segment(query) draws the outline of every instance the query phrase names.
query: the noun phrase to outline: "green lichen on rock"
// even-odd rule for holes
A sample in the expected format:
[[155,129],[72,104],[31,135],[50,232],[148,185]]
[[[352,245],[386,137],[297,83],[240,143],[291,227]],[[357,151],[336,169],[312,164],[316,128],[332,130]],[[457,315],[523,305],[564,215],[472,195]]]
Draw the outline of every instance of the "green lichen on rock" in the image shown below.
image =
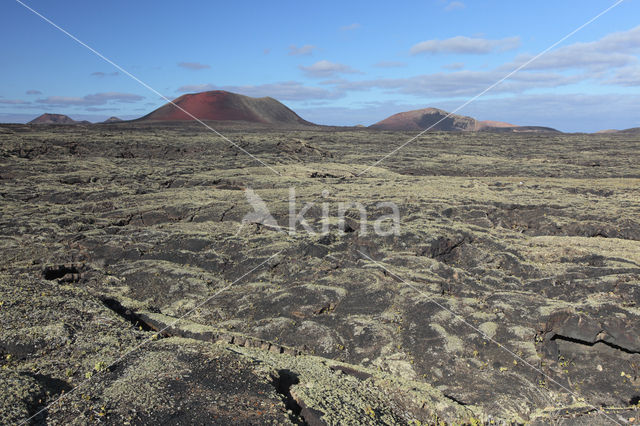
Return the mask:
[[[288,387],[304,412],[338,423],[342,413],[355,422],[517,421],[593,420],[587,406],[618,407],[620,417],[637,396],[638,334],[635,326],[640,318],[640,208],[636,200],[640,173],[640,145],[632,135],[458,134],[428,133],[409,149],[358,176],[379,158],[394,138],[405,139],[406,134],[321,128],[284,131],[236,124],[223,130],[281,174],[248,162],[234,147],[193,125],[119,123],[114,125],[55,128],[14,125],[0,127],[0,314],[0,366],[9,394],[0,414],[8,419],[31,415],[64,394],[40,421],[52,423],[161,422],[173,416],[183,422],[203,422],[216,416],[220,423],[292,422],[299,418],[273,382],[288,383],[294,373],[300,382]],[[245,219],[253,210],[246,197],[249,187],[264,201],[277,223],[288,227],[290,187],[295,187],[297,210],[313,202],[304,219],[318,234],[310,235],[298,224],[296,234]],[[371,228],[379,216],[390,213],[379,202],[394,202],[401,211],[399,234],[376,235]],[[346,210],[347,233],[339,232],[338,206],[340,202],[365,205],[367,233],[361,232],[359,209]],[[321,235],[323,202],[329,208],[329,233]],[[144,321],[167,325],[184,315],[188,316],[163,332]],[[139,349],[112,367],[113,361],[142,344]],[[89,387],[70,391],[89,377]],[[240,390],[242,380],[252,385],[247,393]]]

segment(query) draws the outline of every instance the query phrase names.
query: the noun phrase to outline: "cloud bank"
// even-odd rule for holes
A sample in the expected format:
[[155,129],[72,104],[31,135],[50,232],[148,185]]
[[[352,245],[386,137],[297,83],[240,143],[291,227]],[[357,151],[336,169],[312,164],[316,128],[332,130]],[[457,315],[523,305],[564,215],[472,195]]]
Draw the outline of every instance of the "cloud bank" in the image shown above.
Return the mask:
[[411,47],[410,52],[413,55],[424,53],[434,54],[443,53],[474,54],[489,54],[497,51],[502,52],[517,49],[521,43],[520,37],[510,37],[498,40],[493,40],[481,38],[472,38],[464,36],[458,36],[443,40],[434,39],[420,42]]

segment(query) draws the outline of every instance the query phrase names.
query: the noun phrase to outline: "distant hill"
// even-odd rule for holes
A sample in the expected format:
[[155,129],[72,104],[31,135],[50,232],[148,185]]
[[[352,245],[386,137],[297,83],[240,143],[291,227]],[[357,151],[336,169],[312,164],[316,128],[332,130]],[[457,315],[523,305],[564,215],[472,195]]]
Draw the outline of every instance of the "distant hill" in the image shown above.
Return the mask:
[[489,127],[491,126],[480,129],[480,131],[493,132],[500,132],[523,133],[563,133],[556,129],[550,127],[538,126],[524,126],[502,127]]
[[45,113],[34,119],[27,124],[76,124],[81,123],[72,119],[69,116],[61,114],[55,114]]
[[103,123],[114,123],[123,121],[123,120],[117,117],[113,116],[102,122]]
[[210,91],[183,95],[173,101],[179,108],[170,102],[135,121],[187,121],[195,119],[182,111],[180,107],[201,120],[232,121],[241,121],[272,124],[291,124],[314,125],[300,117],[293,111],[278,101],[270,97],[256,98],[246,96],[225,91]]
[[448,112],[435,108],[426,108],[417,110],[398,113],[370,126],[371,129],[395,131],[421,131],[433,126],[432,131],[473,131],[528,132],[557,132],[557,130],[548,127],[528,126],[519,126],[508,123],[496,121],[479,121],[471,117],[453,114],[448,117]]
[[594,133],[598,134],[640,134],[640,127],[634,127],[636,128],[632,128],[621,130],[613,129],[601,130]]

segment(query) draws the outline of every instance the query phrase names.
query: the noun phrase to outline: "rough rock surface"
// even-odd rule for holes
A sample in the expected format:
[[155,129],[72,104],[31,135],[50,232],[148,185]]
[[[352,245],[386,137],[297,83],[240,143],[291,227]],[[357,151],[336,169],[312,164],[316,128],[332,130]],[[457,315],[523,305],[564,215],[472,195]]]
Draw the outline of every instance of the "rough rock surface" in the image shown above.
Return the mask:
[[[640,222],[640,145],[629,135],[431,134],[360,176],[356,176],[397,143],[386,132],[313,130],[282,132],[242,127],[222,128],[228,137],[278,171],[279,176],[196,125],[149,126],[123,123],[90,127],[4,126],[0,136],[0,382],[3,392],[0,415],[9,424],[33,416],[32,423],[225,423],[390,424],[491,421],[575,424],[616,424],[639,418]],[[260,197],[278,225],[288,226],[290,187],[295,187],[296,209],[315,202],[304,215],[315,236],[298,224],[295,233],[247,220],[249,188]],[[372,230],[377,219],[391,212],[378,202],[396,202],[401,217],[398,235],[378,236]],[[365,232],[357,209],[347,211],[345,232],[338,231],[338,202],[361,202],[368,212]],[[329,210],[329,233],[321,235],[323,202]]]

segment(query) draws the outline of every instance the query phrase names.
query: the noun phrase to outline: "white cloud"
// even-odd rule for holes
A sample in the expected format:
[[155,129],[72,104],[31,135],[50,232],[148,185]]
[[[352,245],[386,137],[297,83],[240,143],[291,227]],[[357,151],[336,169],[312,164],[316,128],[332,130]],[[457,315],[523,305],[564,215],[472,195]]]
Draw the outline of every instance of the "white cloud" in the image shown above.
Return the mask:
[[618,85],[627,87],[631,87],[640,86],[640,66],[636,66],[634,67],[625,67],[620,69],[610,78],[603,83],[607,84]]
[[320,78],[325,78],[345,73],[358,73],[360,72],[344,64],[334,63],[326,60],[322,60],[317,62],[310,66],[302,66],[298,67],[309,77]]
[[429,53],[434,54],[441,53],[478,54],[488,54],[497,51],[507,51],[517,49],[520,45],[520,37],[510,37],[498,40],[493,40],[481,38],[472,38],[464,36],[457,36],[443,40],[436,40],[438,39],[424,41],[416,44],[410,49],[410,54]]
[[361,24],[357,23],[351,23],[353,24],[342,26],[340,29],[343,31],[350,31],[358,29],[361,27]]
[[380,61],[373,65],[374,67],[383,68],[392,68],[403,67],[407,66],[407,62],[395,61]]
[[101,78],[109,76],[118,76],[119,74],[119,72],[115,71],[110,73],[100,72],[102,71],[98,71],[90,74],[92,76]]
[[30,121],[37,117],[32,113],[6,113],[0,112],[0,123],[25,123]]
[[[582,44],[577,44],[562,48],[544,55],[527,65],[526,70],[557,70],[580,69],[603,70],[625,66],[637,62],[636,56],[615,52],[604,52],[592,49],[587,47]],[[503,65],[502,69],[515,69],[533,58],[533,55],[519,55],[512,63]]]
[[[585,68],[592,70],[600,70],[604,71],[633,64],[638,62],[637,54],[640,53],[640,25],[630,30],[613,33],[593,42],[579,42],[552,51],[537,59],[526,67],[531,70],[554,69],[560,70]],[[533,55],[520,55],[510,64],[505,65],[504,68],[514,68],[524,63],[534,57]]]
[[84,110],[92,112],[112,111],[119,111],[119,108],[114,108],[106,107],[108,108],[102,107],[88,107]]
[[119,103],[132,103],[144,99],[144,97],[134,94],[114,92],[107,92],[88,95],[81,97],[53,96],[36,100],[37,103],[54,106],[88,106],[105,105],[111,101]]
[[603,51],[613,51],[631,53],[638,53],[640,50],[640,26],[637,26],[629,30],[617,32],[608,35],[597,41],[589,43],[583,43],[595,49]]
[[298,47],[294,45],[289,46],[289,50],[288,55],[292,56],[307,55],[311,55],[316,47],[317,46],[307,44],[300,47]]
[[23,105],[30,104],[30,102],[22,100],[16,99],[0,99],[0,104],[13,105]]
[[204,64],[197,62],[182,62],[178,63],[178,67],[184,68],[190,70],[198,70],[207,69],[211,68],[210,65]]
[[442,68],[449,70],[453,70],[455,71],[460,70],[464,68],[465,64],[461,62],[457,62],[448,64],[442,66]]
[[[518,124],[534,124],[580,130],[579,115],[581,102],[595,102],[584,107],[593,117],[593,126],[614,127],[614,115],[604,114],[609,119],[599,118],[595,112],[598,106],[607,105],[602,100],[616,100],[616,96],[612,94],[605,97],[574,95],[565,101],[562,95],[546,95],[538,99],[533,93],[540,90],[560,88],[566,93],[568,88],[580,83],[640,87],[640,63],[637,56],[640,52],[640,26],[631,30],[614,33],[592,42],[575,43],[544,55],[530,66],[513,75],[492,89],[488,96],[480,99],[477,104],[489,105],[490,96],[494,94],[506,99],[511,99],[510,95],[515,95],[511,101],[503,101],[504,107],[495,116],[482,118],[516,122]],[[320,63],[313,67],[314,76],[326,78],[318,83],[334,93],[346,94],[357,91],[371,91],[387,98],[397,94],[399,99],[410,95],[415,99],[431,99],[443,103],[450,102],[454,108],[467,99],[480,93],[503,78],[525,59],[521,55],[517,60],[493,69],[476,71],[465,70],[463,62],[445,65],[443,71],[400,78],[382,78],[354,81],[339,73],[340,64]],[[505,49],[519,42],[518,38],[498,40],[466,39],[461,44],[459,39],[455,38],[421,47],[431,51],[455,50],[480,52],[495,49]],[[562,108],[574,108],[571,112],[573,123],[563,125],[558,118],[531,122],[526,121],[527,114],[521,115],[519,120],[508,114],[508,105],[518,106],[518,99],[543,102],[546,107],[535,110],[539,118],[552,107],[558,108],[550,115],[560,118],[567,110]],[[625,97],[625,103],[632,104],[631,97]],[[627,127],[640,125],[629,121]],[[533,111],[535,106],[528,106],[528,111]],[[334,109],[336,117],[341,113]],[[490,105],[498,105],[496,101]]]
[[[404,78],[391,78],[356,81],[350,81],[342,79],[325,81],[324,84],[333,85],[335,90],[343,92],[376,89],[382,89],[392,93],[400,93],[423,97],[444,98],[463,97],[476,95],[504,77],[505,73],[497,70],[489,71],[466,71],[442,72],[420,75]],[[584,75],[567,76],[555,73],[534,73],[520,72],[493,89],[491,93],[522,93],[529,89],[548,88],[553,88],[576,83],[585,79]]]
[[448,4],[445,8],[445,11],[451,11],[463,9],[467,6],[463,3],[464,2],[459,1],[452,1],[452,2]]
[[299,82],[291,81],[285,82],[271,83],[259,85],[252,85],[236,86],[232,85],[226,86],[215,86],[210,84],[183,86],[176,91],[181,92],[193,92],[204,91],[196,89],[213,90],[224,90],[254,97],[264,97],[268,96],[281,100],[288,100],[297,101],[327,99],[336,99],[342,97],[344,94],[338,91],[315,87],[306,86]]
[[194,92],[192,93],[201,92],[215,90],[216,90],[216,87],[211,84],[196,84],[192,85],[185,85],[180,87],[175,91],[183,93]]
[[285,82],[259,85],[253,86],[225,86],[225,89],[233,92],[237,92],[249,96],[258,97],[269,96],[281,100],[292,100],[296,101],[320,99],[334,99],[342,97],[343,93],[315,87],[305,86],[298,82],[289,81]]

